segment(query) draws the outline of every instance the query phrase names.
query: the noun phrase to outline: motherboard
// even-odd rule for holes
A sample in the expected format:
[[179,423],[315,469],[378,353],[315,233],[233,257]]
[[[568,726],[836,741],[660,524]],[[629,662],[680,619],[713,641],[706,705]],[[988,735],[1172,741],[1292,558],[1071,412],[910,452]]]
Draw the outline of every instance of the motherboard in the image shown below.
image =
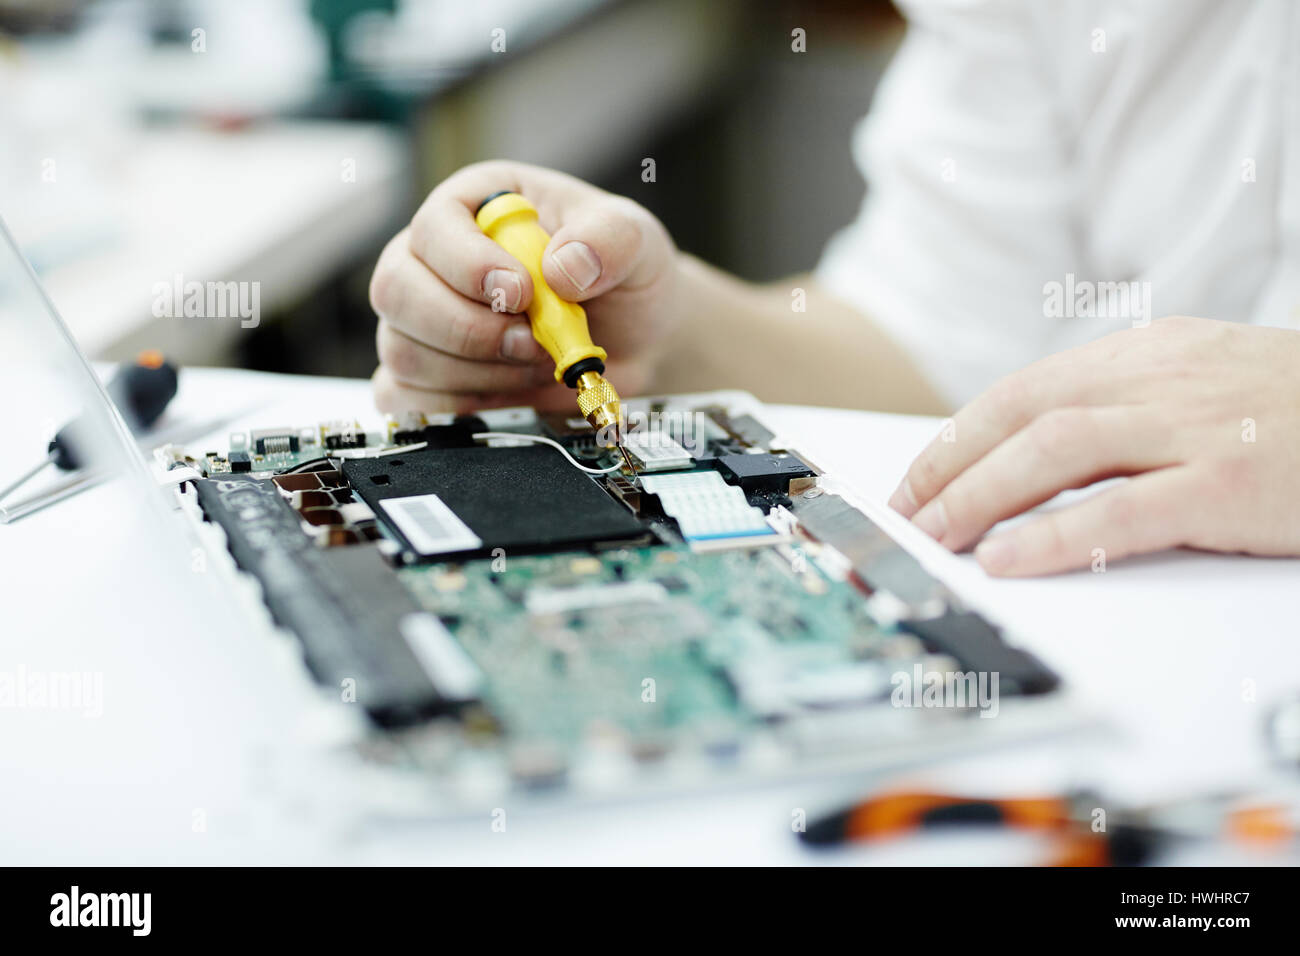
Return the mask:
[[218,530],[238,572],[254,577],[274,623],[293,633],[324,696],[365,711],[373,730],[365,746],[379,760],[451,775],[486,767],[508,786],[535,789],[634,778],[668,766],[789,773],[831,754],[842,761],[950,724],[975,725],[987,701],[973,692],[956,706],[915,707],[911,689],[900,703],[900,676],[996,674],[995,691],[1008,699],[1043,695],[1057,688],[1057,676],[958,599],[829,482],[818,467],[750,415],[719,404],[692,405],[668,400],[637,403],[629,413],[624,459],[582,419],[512,408],[456,417],[406,415],[373,432],[346,421],[235,433],[222,450],[159,449],[163,469],[185,469],[178,492],[209,529]]

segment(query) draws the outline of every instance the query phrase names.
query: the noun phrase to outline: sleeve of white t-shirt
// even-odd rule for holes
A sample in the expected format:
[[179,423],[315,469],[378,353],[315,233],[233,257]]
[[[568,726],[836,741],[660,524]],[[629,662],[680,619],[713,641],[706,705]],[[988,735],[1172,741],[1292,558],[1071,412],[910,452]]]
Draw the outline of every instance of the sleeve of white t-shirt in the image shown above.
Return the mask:
[[816,271],[820,282],[880,325],[909,353],[953,406],[963,404],[1000,377],[1042,356],[1051,337],[1051,323],[1044,319],[1043,286],[1078,262],[1073,212],[1076,196],[1069,163],[1070,145],[1045,44],[1036,41],[1026,6],[1002,0],[911,0],[902,4],[909,21],[908,32],[876,93],[870,113],[855,131],[852,149],[869,187],[857,220],[832,238]]

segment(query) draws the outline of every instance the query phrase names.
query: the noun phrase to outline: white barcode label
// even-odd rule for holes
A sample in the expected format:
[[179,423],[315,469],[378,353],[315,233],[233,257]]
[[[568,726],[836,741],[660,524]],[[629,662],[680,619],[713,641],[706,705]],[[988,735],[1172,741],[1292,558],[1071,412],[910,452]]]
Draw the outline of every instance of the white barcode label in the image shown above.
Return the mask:
[[416,551],[425,556],[473,550],[482,547],[482,540],[435,494],[384,499],[380,503],[398,529]]

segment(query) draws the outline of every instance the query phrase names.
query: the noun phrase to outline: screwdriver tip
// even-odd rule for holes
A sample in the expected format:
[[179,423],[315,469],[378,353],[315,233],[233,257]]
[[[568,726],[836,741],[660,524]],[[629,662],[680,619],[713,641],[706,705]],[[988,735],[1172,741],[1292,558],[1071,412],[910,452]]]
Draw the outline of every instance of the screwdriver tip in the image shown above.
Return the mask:
[[637,472],[623,444],[620,441],[617,445],[618,449],[624,460],[634,480],[637,478]]

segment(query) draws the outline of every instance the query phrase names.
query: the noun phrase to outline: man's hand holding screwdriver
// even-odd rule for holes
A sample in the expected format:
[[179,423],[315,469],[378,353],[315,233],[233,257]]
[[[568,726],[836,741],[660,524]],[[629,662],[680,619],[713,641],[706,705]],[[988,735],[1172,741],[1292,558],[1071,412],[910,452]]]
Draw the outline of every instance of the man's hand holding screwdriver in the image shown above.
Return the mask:
[[584,304],[594,340],[608,352],[607,376],[625,395],[645,392],[673,327],[685,312],[677,300],[679,285],[678,254],[665,228],[643,207],[557,172],[510,162],[488,162],[467,167],[447,179],[430,194],[409,225],[388,244],[378,262],[371,283],[371,302],[380,317],[376,344],[381,364],[374,377],[377,402],[382,410],[462,411],[482,407],[523,404],[554,410],[572,409],[574,393],[554,380],[555,364],[535,340],[525,314],[534,293],[527,269],[481,231],[473,216],[485,197],[503,189],[520,193],[537,207],[542,226],[553,234],[543,258],[543,276],[560,297]]

